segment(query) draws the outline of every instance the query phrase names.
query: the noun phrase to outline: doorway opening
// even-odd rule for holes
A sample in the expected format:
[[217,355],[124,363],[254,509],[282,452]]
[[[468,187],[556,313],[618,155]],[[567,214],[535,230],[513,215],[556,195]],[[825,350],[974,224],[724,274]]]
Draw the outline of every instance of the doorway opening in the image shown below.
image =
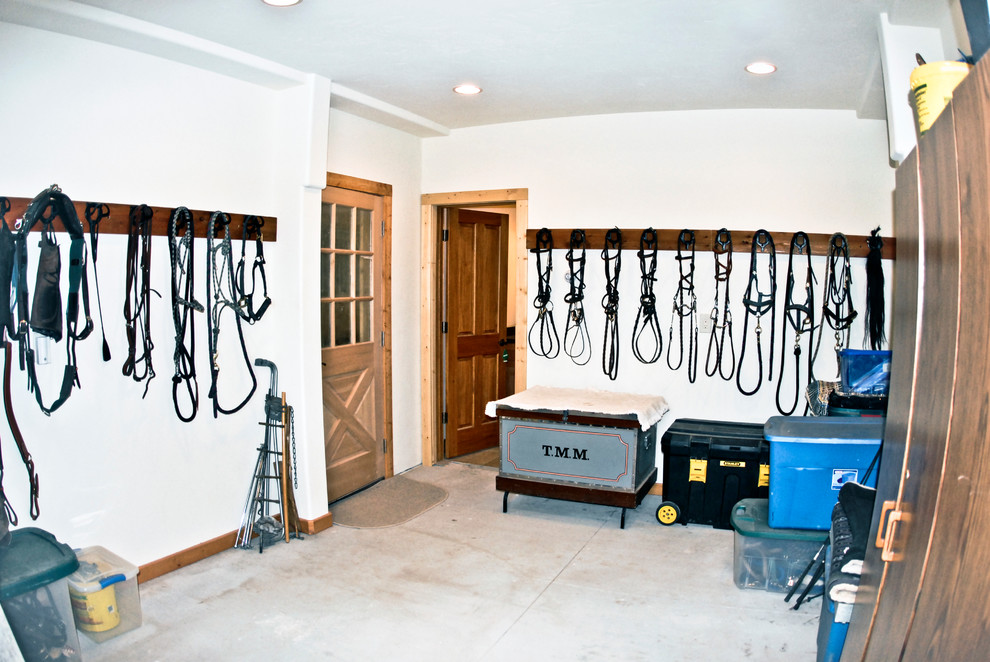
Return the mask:
[[[499,189],[494,190],[432,194],[422,195],[422,286],[423,312],[421,320],[422,380],[422,446],[423,464],[429,466],[447,457],[445,430],[451,421],[444,423],[444,410],[449,382],[445,356],[452,351],[455,355],[459,352],[444,332],[447,311],[444,306],[450,280],[446,271],[444,221],[464,210],[504,214],[514,217],[514,231],[504,237],[507,250],[506,274],[513,273],[514,285],[510,291],[508,283],[512,278],[498,284],[505,292],[507,307],[514,317],[514,329],[525,329],[527,306],[527,271],[526,233],[528,226],[528,189]],[[516,333],[508,346],[504,344],[510,336],[488,331],[482,338],[469,341],[476,344],[503,341],[502,349],[509,354],[509,365],[512,375],[510,392],[526,389],[526,344],[524,332]],[[498,351],[496,362],[501,360],[503,353]],[[481,360],[489,366],[493,361]]]

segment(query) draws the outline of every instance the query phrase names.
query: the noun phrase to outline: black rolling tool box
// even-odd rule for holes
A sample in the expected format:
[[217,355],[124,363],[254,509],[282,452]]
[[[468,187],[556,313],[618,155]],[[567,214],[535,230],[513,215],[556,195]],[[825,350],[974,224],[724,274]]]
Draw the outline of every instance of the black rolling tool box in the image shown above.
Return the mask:
[[731,509],[742,499],[766,496],[769,483],[768,445],[764,438],[764,424],[687,419],[677,419],[662,436],[661,445],[663,456],[663,501],[657,511],[657,518],[662,524],[689,523],[710,524],[716,528],[731,529]]

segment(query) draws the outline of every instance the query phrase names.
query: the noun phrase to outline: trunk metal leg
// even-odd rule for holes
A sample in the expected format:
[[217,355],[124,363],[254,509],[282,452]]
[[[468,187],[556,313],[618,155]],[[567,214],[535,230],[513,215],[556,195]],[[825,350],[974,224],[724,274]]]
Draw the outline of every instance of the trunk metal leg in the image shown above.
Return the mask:
[[621,510],[620,529],[624,529],[625,523],[626,509],[624,506]]
[[503,492],[503,513],[507,513],[507,505],[508,495],[509,495],[508,491],[504,491],[506,492]]

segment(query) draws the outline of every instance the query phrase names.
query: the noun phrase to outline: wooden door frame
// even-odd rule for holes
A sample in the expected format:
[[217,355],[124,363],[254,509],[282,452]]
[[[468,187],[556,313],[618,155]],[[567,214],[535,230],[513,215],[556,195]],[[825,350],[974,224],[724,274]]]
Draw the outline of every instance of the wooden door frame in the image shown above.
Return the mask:
[[431,466],[444,457],[442,424],[441,419],[444,376],[442,371],[443,341],[440,328],[442,305],[441,295],[444,276],[440,256],[442,223],[440,217],[440,207],[515,206],[515,236],[509,239],[515,242],[516,291],[514,298],[516,335],[514,368],[515,372],[514,386],[516,393],[526,388],[526,333],[517,330],[527,328],[526,316],[528,303],[526,234],[528,227],[528,189],[522,188],[427,194],[421,196],[422,233],[421,238],[421,334],[422,462],[424,466]]
[[384,435],[386,440],[385,463],[384,469],[386,478],[394,476],[394,449],[392,425],[392,356],[391,291],[391,236],[392,214],[392,185],[333,173],[327,173],[326,182],[327,187],[349,190],[380,197],[383,202],[382,216],[383,220],[382,250],[380,275],[382,279],[381,288],[382,325],[383,335],[382,358]]

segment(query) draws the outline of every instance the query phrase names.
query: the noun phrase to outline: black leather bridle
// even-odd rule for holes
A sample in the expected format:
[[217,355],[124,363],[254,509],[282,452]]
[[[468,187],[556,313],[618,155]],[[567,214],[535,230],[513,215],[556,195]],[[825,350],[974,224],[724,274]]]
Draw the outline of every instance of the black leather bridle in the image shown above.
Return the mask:
[[[560,350],[560,343],[553,317],[553,307],[551,299],[551,291],[550,278],[552,271],[553,236],[550,230],[545,227],[537,232],[536,245],[530,252],[534,254],[536,258],[538,282],[538,291],[533,303],[537,311],[537,316],[530,328],[528,334],[528,342],[531,349],[535,353],[546,358],[556,358]],[[538,337],[538,343],[534,343],[534,331]]]
[[[669,328],[667,362],[668,367],[672,370],[678,370],[684,363],[685,320],[687,320],[688,352],[687,361],[687,371],[690,384],[694,383],[697,375],[698,353],[698,335],[697,300],[693,281],[695,272],[695,232],[686,229],[681,231],[678,237],[676,257],[679,275],[678,286],[673,298],[671,323]],[[673,330],[675,317],[678,322],[679,351],[676,365],[672,364],[673,348]]]
[[[175,331],[173,359],[174,367],[172,395],[174,408],[178,418],[184,422],[190,422],[195,418],[199,407],[199,394],[195,363],[195,317],[192,312],[204,312],[204,306],[195,299],[194,288],[194,220],[189,208],[180,207],[173,210],[168,227],[168,238],[171,272],[171,303],[173,326]],[[189,414],[184,414],[179,401],[180,386],[183,386],[190,410]]]
[[[713,243],[715,292],[713,308],[710,314],[712,329],[706,359],[706,375],[712,377],[717,373],[726,381],[732,380],[735,370],[735,355],[732,332],[732,319],[730,309],[729,281],[732,269],[732,256],[733,248],[731,232],[724,227],[716,233]],[[724,367],[724,357],[729,357],[729,368],[727,374]],[[722,301],[721,311],[718,304]]]
[[[252,215],[247,215],[244,220],[242,236],[241,255],[235,270],[234,284],[236,288],[236,293],[241,304],[241,315],[248,323],[253,324],[261,319],[271,304],[271,300],[268,294],[264,252],[263,247],[264,238],[263,234],[264,218]],[[246,290],[246,247],[249,239],[253,234],[255,238],[255,256],[252,262],[251,273],[251,291]],[[254,302],[254,295],[257,288],[257,280],[259,275],[262,283],[262,292],[263,300],[260,306],[255,311]]]
[[[151,335],[150,296],[153,291],[150,284],[151,270],[151,237],[153,209],[144,204],[130,208],[126,269],[126,290],[124,308],[128,354],[122,368],[122,375],[131,377],[136,382],[146,381],[142,398],[146,396],[152,379],[156,376],[152,360],[153,341]],[[139,332],[141,337],[141,352],[136,351]]]
[[[814,303],[814,273],[812,268],[810,239],[806,233],[799,231],[792,236],[789,247],[788,268],[783,311],[784,315],[781,337],[782,344],[780,369],[776,393],[776,406],[779,413],[786,416],[793,414],[797,407],[803,387],[801,376],[802,337],[807,333],[807,368],[806,377],[809,382],[813,376],[813,353],[815,324]],[[792,328],[794,335],[793,352],[794,360],[794,377],[795,393],[792,402],[786,408],[781,402],[781,398],[786,364],[787,340],[788,327]],[[795,299],[796,278],[794,261],[795,255],[799,256],[804,255],[806,259],[803,300]]]
[[[822,319],[834,332],[837,366],[839,360],[838,351],[848,346],[851,325],[858,314],[854,307],[851,292],[852,278],[850,264],[848,241],[842,233],[834,233],[830,239],[827,256],[822,307]],[[815,359],[817,357],[824,330],[818,336],[815,351]]]
[[[640,247],[637,253],[641,274],[640,303],[632,335],[632,350],[636,359],[645,364],[655,363],[662,354],[663,343],[656,310],[656,297],[654,291],[656,275],[658,244],[658,234],[652,227],[642,232],[640,239]],[[653,341],[648,351],[644,353],[641,343],[644,336]]]
[[[768,382],[772,378],[775,329],[776,277],[776,254],[772,235],[762,228],[755,233],[752,241],[749,278],[743,301],[745,310],[742,341],[736,373],[736,386],[743,395],[753,395],[758,391],[764,381],[764,372],[762,342],[762,317],[769,312],[771,316],[769,352],[769,369],[766,373]],[[746,390],[742,384],[742,374],[747,345],[749,321],[751,317],[755,319],[755,336],[758,364],[758,380],[753,390]],[[766,256],[763,279],[760,276],[759,256]]]
[[606,231],[604,245],[601,255],[604,262],[604,267],[606,283],[606,291],[602,303],[605,315],[605,328],[603,342],[603,371],[611,380],[615,380],[618,374],[619,352],[618,312],[619,296],[618,284],[621,265],[622,240],[620,231],[617,227]]
[[571,232],[566,259],[568,263],[569,290],[564,299],[568,306],[568,316],[563,341],[564,351],[576,365],[585,365],[590,361],[592,350],[583,301],[584,297],[587,240],[584,231],[576,229]]

